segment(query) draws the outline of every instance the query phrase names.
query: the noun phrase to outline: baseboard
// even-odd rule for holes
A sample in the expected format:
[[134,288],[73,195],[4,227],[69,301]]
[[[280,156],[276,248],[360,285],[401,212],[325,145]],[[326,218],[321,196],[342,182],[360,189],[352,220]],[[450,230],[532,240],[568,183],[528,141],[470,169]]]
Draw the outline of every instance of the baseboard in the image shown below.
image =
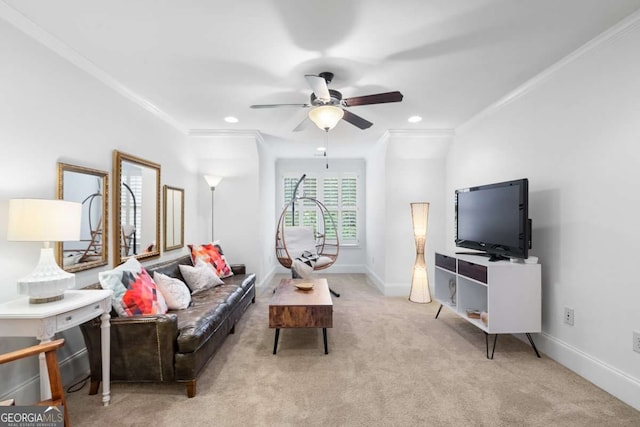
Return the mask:
[[546,333],[542,333],[532,336],[539,350],[552,359],[564,366],[636,409],[640,411],[640,379],[634,378],[612,366]]
[[384,296],[397,297],[403,296],[404,297],[409,297],[410,287],[407,283],[385,283],[367,264],[366,269],[366,273],[369,279],[374,285]]
[[367,265],[368,266],[365,266],[368,279],[369,279],[380,293],[384,295],[385,293],[385,287],[384,283],[380,277]]
[[276,271],[275,267],[271,267],[273,268],[267,273],[266,273],[264,278],[263,279],[256,282],[256,288],[261,288],[269,284],[273,277],[276,273]]

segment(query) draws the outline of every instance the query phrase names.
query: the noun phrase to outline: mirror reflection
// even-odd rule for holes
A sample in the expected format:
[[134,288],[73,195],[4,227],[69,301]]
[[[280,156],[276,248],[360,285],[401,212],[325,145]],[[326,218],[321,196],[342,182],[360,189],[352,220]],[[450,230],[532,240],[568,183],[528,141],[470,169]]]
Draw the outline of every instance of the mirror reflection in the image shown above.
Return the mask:
[[159,233],[160,165],[123,153],[116,151],[114,161],[114,174],[117,182],[114,191],[114,199],[118,204],[115,221],[116,228],[115,251],[117,262],[123,262],[127,257],[145,258],[159,255]]
[[164,251],[182,248],[184,245],[183,233],[184,235],[184,190],[164,185]]
[[103,171],[83,167],[64,163],[58,163],[57,186],[57,199],[77,202],[82,204],[81,241],[61,242],[56,244],[57,261],[62,268],[70,272],[76,272],[104,265],[108,263],[107,250],[108,239],[107,230],[108,206],[108,173]]

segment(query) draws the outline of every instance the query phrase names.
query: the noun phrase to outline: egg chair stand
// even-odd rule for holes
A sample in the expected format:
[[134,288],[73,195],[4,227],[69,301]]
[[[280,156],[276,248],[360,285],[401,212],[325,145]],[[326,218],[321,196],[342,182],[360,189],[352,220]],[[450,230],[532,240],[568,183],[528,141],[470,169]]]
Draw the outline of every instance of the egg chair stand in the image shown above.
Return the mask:
[[102,213],[98,219],[97,224],[94,229],[94,227],[91,216],[92,208],[94,200],[97,197],[102,198],[102,194],[98,192],[90,195],[82,201],[83,206],[88,201],[88,224],[91,238],[87,247],[84,251],[78,262],[80,263],[89,261],[98,257],[102,257],[102,250],[103,246],[102,239]]
[[[292,270],[292,276],[295,277],[294,260],[306,254],[314,261],[313,272],[326,269],[333,265],[337,259],[339,251],[338,229],[334,219],[324,204],[315,198],[296,195],[298,187],[305,177],[304,174],[295,186],[292,199],[285,207],[281,214],[277,225],[275,242],[276,256],[279,263],[284,267]],[[319,213],[316,227],[308,226],[295,226],[295,205],[299,202],[312,207]],[[329,288],[330,292],[335,296],[340,298],[340,294]],[[291,217],[287,222],[287,213],[290,209]]]

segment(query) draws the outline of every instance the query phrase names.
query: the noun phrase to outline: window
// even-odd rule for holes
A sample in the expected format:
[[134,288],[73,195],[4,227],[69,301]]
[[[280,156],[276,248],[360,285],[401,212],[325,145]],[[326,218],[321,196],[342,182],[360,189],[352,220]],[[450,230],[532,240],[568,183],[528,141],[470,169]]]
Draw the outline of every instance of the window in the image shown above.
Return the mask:
[[124,224],[129,224],[134,227],[135,233],[136,248],[131,248],[130,253],[125,256],[139,253],[141,238],[141,233],[142,211],[141,207],[143,202],[142,197],[142,170],[131,168],[123,172],[122,180],[123,186],[121,193],[121,219]]
[[[357,245],[359,241],[359,222],[358,207],[359,197],[358,176],[354,174],[327,174],[317,176],[306,176],[298,189],[298,196],[310,197],[318,200],[324,204],[337,227],[340,245]],[[307,199],[295,204],[295,216],[293,225],[313,226],[317,231],[322,217],[315,203]],[[285,176],[283,182],[284,208],[292,199],[295,186],[299,179],[299,176]],[[286,225],[292,225],[292,213],[290,208],[285,214]],[[332,230],[327,230],[327,238],[336,238]],[[325,218],[326,222],[330,218]]]

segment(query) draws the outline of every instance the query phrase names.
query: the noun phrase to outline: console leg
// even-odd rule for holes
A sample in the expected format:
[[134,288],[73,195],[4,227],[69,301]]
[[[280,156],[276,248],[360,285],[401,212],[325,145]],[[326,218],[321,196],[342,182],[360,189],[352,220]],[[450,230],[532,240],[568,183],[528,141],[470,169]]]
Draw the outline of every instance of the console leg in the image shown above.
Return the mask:
[[485,332],[486,353],[487,360],[488,359],[493,360],[498,334],[495,334],[495,335],[492,352],[490,356],[489,353],[489,334]]
[[538,358],[540,358],[541,357],[530,334],[531,333],[526,333],[526,335],[532,347]]
[[99,388],[100,384],[100,380],[91,380],[90,384],[89,395],[94,395],[98,393]]
[[273,354],[275,355],[277,351],[277,347],[279,336],[280,330],[281,329],[277,328],[275,330],[275,337],[274,341]]
[[435,317],[435,319],[437,319],[440,313],[443,306],[442,303],[439,308]]
[[324,350],[325,354],[328,354],[328,350],[327,333],[327,329],[325,328],[323,328],[323,334],[324,346]]

